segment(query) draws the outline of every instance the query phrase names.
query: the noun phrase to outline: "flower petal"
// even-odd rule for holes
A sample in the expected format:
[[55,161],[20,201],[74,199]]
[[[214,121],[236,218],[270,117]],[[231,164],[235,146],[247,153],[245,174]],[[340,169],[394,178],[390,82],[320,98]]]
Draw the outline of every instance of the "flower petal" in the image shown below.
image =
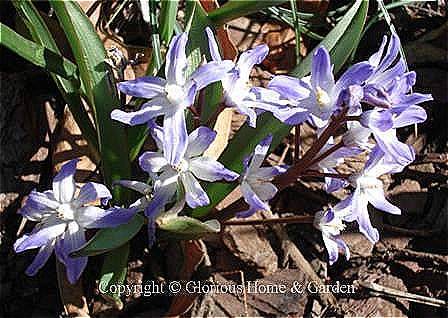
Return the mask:
[[392,214],[399,215],[401,214],[401,210],[397,207],[385,199],[384,193],[383,189],[368,189],[367,188],[366,193],[368,196],[368,200],[374,207],[378,209]]
[[369,241],[374,245],[379,239],[379,234],[377,229],[373,228],[369,218],[369,213],[367,207],[367,200],[363,196],[359,195],[355,197],[354,196],[352,204],[352,208],[357,216],[357,220],[359,227],[360,232],[364,234]]
[[72,200],[75,193],[76,187],[74,176],[75,174],[77,162],[80,160],[78,159],[74,159],[63,165],[59,173],[54,177],[52,186],[54,195],[56,200],[62,203],[67,203]]
[[212,182],[223,179],[227,181],[232,181],[238,178],[239,174],[225,168],[222,164],[211,158],[203,156],[194,158],[190,161],[189,170],[199,179],[207,181]]
[[78,216],[77,221],[82,228],[100,228],[115,227],[122,224],[128,223],[131,218],[138,212],[136,208],[125,209],[125,208],[114,207],[107,210],[102,209],[98,207],[90,206],[78,208]]
[[192,73],[189,79],[195,83],[196,83],[196,90],[199,90],[209,85],[210,84],[220,80],[228,76],[228,72],[232,69],[234,65],[233,62],[226,60],[220,62],[215,61],[204,64],[198,67],[195,72]]
[[322,233],[322,237],[329,257],[329,264],[332,265],[337,261],[339,254],[338,244],[329,236],[326,235]]
[[252,189],[259,198],[263,201],[268,201],[274,197],[278,190],[272,183],[268,182],[264,182],[262,183],[258,183],[250,184]]
[[277,75],[269,82],[267,88],[271,89],[279,93],[283,97],[294,102],[297,102],[301,100],[309,97],[311,89],[310,85],[302,80],[290,76],[282,75]]
[[400,40],[398,36],[394,34],[392,34],[389,43],[386,54],[385,54],[384,58],[383,58],[375,71],[378,72],[382,72],[388,68],[396,58],[397,57],[400,46]]
[[190,158],[201,155],[210,145],[216,137],[216,132],[209,128],[204,126],[201,126],[194,130],[188,137],[188,143],[185,154],[185,158]]
[[263,162],[266,155],[269,149],[270,145],[272,141],[272,134],[270,134],[266,137],[255,147],[251,162],[248,169],[252,170],[260,167]]
[[175,170],[171,169],[162,173],[155,183],[154,196],[145,210],[145,215],[148,217],[155,217],[160,214],[161,211],[164,210],[166,204],[171,201],[176,191],[178,179],[179,174]]
[[168,83],[183,86],[185,82],[185,71],[187,67],[187,59],[185,51],[186,45],[189,36],[185,32],[181,34],[174,36],[171,41],[166,57],[165,75]]
[[157,98],[150,102],[144,104],[140,110],[133,112],[126,112],[118,109],[114,109],[111,113],[111,119],[133,126],[149,122],[153,118],[166,113],[170,110],[171,106],[164,98]]
[[255,209],[255,211],[260,210],[270,211],[270,208],[267,202],[262,201],[253,190],[250,185],[246,182],[244,180],[241,184],[240,189],[246,203],[249,204],[251,208]]
[[348,69],[339,79],[336,83],[333,91],[333,95],[336,100],[342,90],[347,88],[352,85],[361,85],[373,72],[373,67],[369,63],[365,62],[362,62],[355,64]]
[[38,252],[33,261],[27,268],[24,273],[29,276],[34,276],[45,264],[53,252],[55,245],[56,240],[51,240],[53,241],[48,242],[40,248],[39,252]]
[[108,200],[112,198],[112,196],[109,190],[105,185],[93,182],[89,182],[84,185],[80,190],[78,198],[76,200],[76,205],[81,206],[87,203],[93,202],[98,199],[102,199],[102,202],[106,204]]
[[113,182],[114,185],[120,185],[138,192],[144,195],[145,195],[151,192],[152,188],[152,187],[145,183],[137,181],[129,180],[118,180]]
[[266,44],[261,44],[252,49],[246,51],[241,54],[236,64],[239,71],[239,77],[245,80],[249,78],[250,71],[251,71],[255,64],[259,64],[265,59],[269,52],[269,48]]
[[73,257],[69,256],[70,253],[78,249],[86,243],[85,237],[83,229],[79,227],[75,221],[73,221],[68,224],[62,243],[62,247],[63,253],[65,257],[65,262],[68,280],[71,284],[75,284],[79,279],[83,271],[87,264],[88,257]]
[[365,127],[375,129],[373,130],[385,131],[392,128],[393,126],[392,113],[388,110],[378,110],[374,109],[376,110],[364,111],[360,117],[360,123]]
[[53,214],[60,204],[59,202],[55,201],[52,191],[47,191],[43,193],[32,190],[27,199],[24,206],[20,211],[20,215],[21,214],[28,219],[34,221],[39,221],[43,218]]
[[181,179],[183,184],[185,188],[186,200],[187,204],[192,208],[196,208],[196,207],[208,205],[210,202],[208,197],[206,193],[190,171],[186,171],[185,173],[180,174]]
[[14,251],[17,253],[21,252],[25,250],[40,247],[46,244],[60,235],[65,231],[66,227],[66,223],[54,218],[47,221],[49,222],[43,224],[39,227],[36,227],[34,231],[29,235],[25,235],[18,239],[14,244]]
[[164,133],[163,147],[164,155],[168,162],[170,164],[174,166],[180,163],[184,156],[187,146],[187,131],[185,117],[183,109],[177,111],[170,115],[166,115],[164,119],[164,125],[163,129]]
[[329,54],[324,46],[318,48],[314,54],[312,62],[311,79],[311,83],[314,88],[319,87],[325,91],[330,92],[333,87],[335,82],[332,71],[332,67]]
[[414,106],[405,107],[404,111],[400,111],[399,115],[394,118],[393,121],[393,128],[398,128],[414,124],[423,122],[427,119],[427,115],[425,109],[419,106],[413,105]]
[[168,162],[165,157],[161,154],[160,153],[145,151],[139,158],[139,164],[142,170],[143,170],[149,173],[155,173],[160,172],[162,168],[168,164]]
[[131,96],[150,99],[156,96],[164,93],[164,87],[166,82],[163,78],[146,76],[131,80],[118,83],[118,89],[125,94]]
[[379,147],[387,154],[391,156],[395,159],[397,163],[403,166],[403,168],[415,160],[415,151],[413,147],[402,142],[398,140],[395,129],[391,129],[385,132],[375,131],[373,133]]
[[372,66],[377,67],[378,67],[379,64],[383,55],[383,52],[387,42],[387,37],[388,36],[384,35],[379,50],[370,57],[368,61]]
[[222,60],[221,57],[217,43],[215,39],[215,37],[211,28],[207,26],[205,29],[205,30],[207,34],[209,48],[210,54],[212,58],[213,61],[220,61]]

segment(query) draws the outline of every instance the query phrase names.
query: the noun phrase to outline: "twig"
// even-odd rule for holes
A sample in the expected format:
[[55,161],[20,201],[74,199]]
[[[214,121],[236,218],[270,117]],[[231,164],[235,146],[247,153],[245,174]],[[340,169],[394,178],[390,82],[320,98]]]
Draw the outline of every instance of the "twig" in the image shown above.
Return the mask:
[[403,298],[409,301],[420,303],[427,305],[444,308],[448,307],[448,302],[438,299],[430,297],[415,294],[401,291],[399,290],[383,286],[376,283],[365,281],[354,281],[353,285],[367,289],[372,291],[376,294],[387,296],[390,296]]
[[294,136],[294,162],[295,164],[299,161],[300,157],[300,130],[301,124],[297,124],[295,127]]
[[262,225],[275,224],[298,223],[313,223],[314,217],[315,216],[293,216],[291,217],[276,218],[262,219],[247,219],[235,220],[231,220],[224,222],[223,226],[244,225]]
[[324,177],[335,178],[346,179],[351,175],[349,174],[330,173],[322,173],[318,171],[312,170],[308,170],[306,171],[299,176],[304,177],[308,176],[313,177]]

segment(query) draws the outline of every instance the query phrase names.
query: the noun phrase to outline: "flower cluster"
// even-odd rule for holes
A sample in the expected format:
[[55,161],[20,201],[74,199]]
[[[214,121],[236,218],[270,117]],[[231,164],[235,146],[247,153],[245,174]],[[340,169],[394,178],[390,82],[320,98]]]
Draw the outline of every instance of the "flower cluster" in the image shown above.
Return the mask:
[[[241,193],[249,208],[235,216],[247,217],[259,210],[269,210],[269,201],[279,191],[275,180],[287,171],[299,171],[292,182],[303,172],[311,171],[325,176],[325,190],[331,192],[351,184],[355,191],[334,207],[316,214],[315,225],[322,233],[331,264],[336,261],[340,249],[349,257],[349,249],[339,236],[344,227],[343,221],[356,221],[361,232],[373,243],[379,240],[378,232],[371,224],[367,209],[368,203],[385,212],[400,214],[400,210],[385,199],[382,182],[377,178],[384,174],[398,172],[415,159],[415,149],[397,139],[396,129],[426,120],[426,111],[417,104],[431,99],[431,95],[410,92],[416,78],[415,72],[406,72],[404,61],[398,55],[400,43],[397,36],[385,37],[379,50],[366,61],[352,65],[335,81],[329,52],[323,47],[318,47],[313,55],[311,75],[300,79],[282,75],[273,77],[266,87],[250,87],[249,74],[254,65],[262,62],[270,49],[265,45],[260,45],[241,54],[237,62],[222,59],[212,31],[206,28],[212,61],[204,63],[187,76],[186,46],[189,34],[185,33],[173,37],[166,55],[165,78],[145,77],[119,83],[118,88],[125,94],[146,99],[140,110],[129,112],[117,109],[111,112],[111,119],[130,125],[147,124],[158,147],[156,152],[145,151],[139,158],[139,167],[150,175],[151,184],[123,179],[115,183],[138,191],[142,196],[127,208],[113,208],[106,210],[86,204],[99,198],[109,200],[110,194],[105,186],[94,183],[83,185],[76,199],[74,176],[76,160],[66,164],[55,178],[52,191],[32,192],[21,212],[28,219],[39,222],[32,233],[17,240],[15,247],[16,252],[39,247],[39,252],[26,273],[32,275],[42,267],[54,249],[59,260],[66,265],[69,280],[73,283],[79,278],[87,262],[87,257],[71,258],[70,253],[85,244],[84,228],[112,227],[127,222],[135,213],[143,212],[148,220],[148,233],[150,245],[155,241],[156,219],[167,213],[178,215],[186,203],[190,208],[206,206],[210,201],[200,182],[235,182],[239,184]],[[306,121],[316,129],[319,138],[326,138],[311,158],[304,157],[301,168],[281,166],[261,166],[272,141],[271,134],[262,140],[244,161],[241,175],[228,169],[221,163],[203,154],[217,136],[209,127],[201,126],[188,133],[185,113],[195,102],[198,92],[208,85],[218,81],[223,84],[222,104],[247,116],[248,125],[255,128],[257,115],[267,111],[285,124],[296,125]],[[368,160],[362,170],[348,176],[338,175],[336,168],[345,158],[368,152]],[[334,132],[342,126],[346,131],[338,143]],[[155,123],[159,116],[163,116],[162,127]],[[372,135],[376,144],[369,142]],[[327,136],[332,128],[333,135]]]

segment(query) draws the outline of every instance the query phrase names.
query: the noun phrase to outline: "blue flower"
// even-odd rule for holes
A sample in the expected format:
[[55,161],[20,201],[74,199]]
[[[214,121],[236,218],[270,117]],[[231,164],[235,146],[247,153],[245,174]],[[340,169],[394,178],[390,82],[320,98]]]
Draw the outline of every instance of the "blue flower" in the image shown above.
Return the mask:
[[[197,92],[211,83],[221,80],[233,66],[230,61],[210,62],[202,65],[187,78],[186,76],[187,64],[187,59],[185,51],[187,40],[187,32],[173,37],[166,56],[165,79],[158,77],[151,77],[149,76],[119,83],[118,87],[124,94],[151,100],[144,104],[140,110],[133,112],[126,112],[116,109],[111,112],[111,118],[126,124],[132,125],[137,125],[149,122],[151,119],[160,115],[164,115],[164,125],[170,129],[165,129],[166,138],[169,138],[168,134],[175,134],[177,139],[177,143],[184,147],[187,137],[187,133],[184,110],[193,104]],[[166,147],[172,147],[168,143]]]
[[250,206],[249,210],[237,213],[237,217],[247,217],[253,214],[258,210],[270,211],[268,201],[274,197],[278,190],[270,181],[276,176],[286,171],[286,166],[261,167],[261,166],[272,141],[272,135],[269,135],[256,146],[252,155],[245,159],[244,163],[244,172],[241,178],[240,190],[246,202]]
[[311,71],[311,75],[302,79],[298,79],[293,77],[282,75],[276,76],[268,83],[268,88],[276,91],[283,97],[287,99],[291,102],[292,107],[300,107],[309,111],[309,115],[308,120],[315,126],[320,128],[326,126],[329,118],[344,103],[349,106],[349,114],[354,114],[359,113],[361,109],[360,102],[362,98],[362,88],[360,87],[364,82],[373,72],[373,68],[369,63],[365,62],[357,63],[351,67],[335,82],[332,70],[332,66],[329,54],[325,47],[319,47],[316,51],[313,57]]
[[372,225],[370,221],[367,207],[369,202],[377,209],[393,214],[401,214],[401,210],[389,202],[385,199],[382,181],[377,178],[384,174],[401,172],[408,163],[398,162],[392,157],[384,153],[377,145],[371,152],[364,168],[361,172],[352,175],[349,179],[350,183],[356,188],[354,192],[341,203],[341,205],[347,207],[348,211],[344,218],[345,221],[357,221],[360,230],[372,243],[376,243],[379,239],[378,231]]
[[151,201],[145,210],[145,214],[149,217],[157,216],[160,212],[164,210],[165,205],[173,198],[178,186],[182,186],[185,191],[185,199],[188,205],[193,208],[209,204],[209,198],[199,183],[197,179],[212,182],[223,179],[227,181],[232,181],[238,178],[238,174],[225,168],[222,164],[211,158],[202,155],[216,137],[216,133],[207,127],[200,127],[195,130],[189,135],[186,143],[186,147],[174,147],[168,144],[175,142],[175,137],[169,139],[165,138],[167,134],[162,133],[165,129],[154,124],[150,126],[154,138],[159,145],[163,153],[153,152],[146,152],[140,156],[139,161],[141,168],[155,178],[154,189],[154,195]]
[[[250,72],[255,64],[259,64],[265,59],[269,52],[269,47],[264,44],[255,47],[242,53],[236,63],[231,62],[233,67],[226,77],[221,80],[223,88],[223,103],[227,106],[234,107],[240,113],[247,116],[249,126],[256,127],[256,123],[257,113],[268,111],[272,112],[275,117],[282,121],[288,120],[297,122],[298,113],[302,114],[307,111],[302,108],[297,108],[293,113],[287,105],[287,101],[281,99],[279,94],[266,88],[256,87],[251,87],[249,80]],[[222,61],[217,44],[211,29],[207,27],[206,30],[212,59],[216,62]],[[303,121],[307,117],[302,115],[299,120]]]
[[32,191],[20,213],[29,220],[39,222],[30,234],[26,234],[17,240],[13,246],[16,253],[29,249],[40,248],[33,262],[24,272],[31,277],[44,265],[55,249],[58,260],[66,265],[68,281],[73,284],[79,279],[87,263],[88,257],[70,257],[70,253],[78,249],[86,242],[85,238],[84,229],[112,227],[128,222],[133,215],[122,213],[118,208],[113,208],[106,211],[98,207],[87,204],[102,198],[103,202],[111,198],[110,192],[104,185],[91,182],[87,183],[81,188],[77,197],[75,195],[76,186],[74,176],[78,160],[76,159],[64,165],[61,170],[53,179],[53,189],[43,192]]
[[348,247],[344,241],[340,237],[340,232],[344,230],[346,226],[342,223],[344,214],[343,210],[340,204],[334,207],[329,209],[325,211],[320,211],[315,214],[315,218],[313,224],[316,228],[322,232],[322,237],[329,256],[329,261],[330,265],[334,264],[337,260],[339,255],[339,249],[345,254],[347,261],[350,257],[350,252]]

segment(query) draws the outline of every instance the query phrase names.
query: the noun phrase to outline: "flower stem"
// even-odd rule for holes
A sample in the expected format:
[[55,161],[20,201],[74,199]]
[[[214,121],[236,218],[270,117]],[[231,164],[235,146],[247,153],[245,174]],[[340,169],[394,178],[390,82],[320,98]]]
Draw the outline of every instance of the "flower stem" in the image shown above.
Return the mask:
[[229,220],[223,223],[224,226],[235,225],[257,225],[263,224],[265,225],[270,224],[274,224],[297,223],[313,223],[314,217],[315,216],[293,216],[289,217],[276,218],[262,219],[247,219],[233,220]]

